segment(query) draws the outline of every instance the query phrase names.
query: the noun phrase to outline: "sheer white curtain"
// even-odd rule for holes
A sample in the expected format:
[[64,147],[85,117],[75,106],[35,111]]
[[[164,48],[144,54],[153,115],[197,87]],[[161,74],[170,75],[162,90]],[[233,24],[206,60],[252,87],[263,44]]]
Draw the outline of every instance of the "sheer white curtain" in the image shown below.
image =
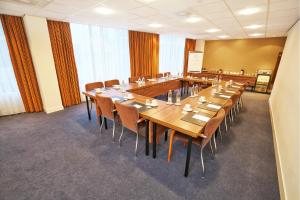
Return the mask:
[[25,112],[24,106],[20,95],[12,65],[7,45],[5,36],[3,30],[2,24],[0,21],[0,116],[6,115],[17,114],[15,113]]
[[171,74],[176,75],[183,72],[184,57],[185,39],[186,38],[174,35],[160,35],[159,58],[159,69],[160,73],[165,72],[171,72]]
[[101,26],[96,26],[76,24],[71,24],[72,39],[79,80],[80,87],[81,91],[84,91],[84,85],[89,82],[110,80],[111,79],[117,79],[127,82],[130,75],[130,62],[129,51],[128,30],[109,28],[105,28]]

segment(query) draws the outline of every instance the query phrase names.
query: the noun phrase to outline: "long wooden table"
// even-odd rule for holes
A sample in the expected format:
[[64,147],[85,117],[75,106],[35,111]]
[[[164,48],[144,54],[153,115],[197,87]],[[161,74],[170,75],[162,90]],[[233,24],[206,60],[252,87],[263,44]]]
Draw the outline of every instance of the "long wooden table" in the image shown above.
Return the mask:
[[[153,122],[152,133],[153,137],[152,142],[153,158],[156,158],[156,125],[159,124],[189,136],[185,169],[184,175],[188,177],[188,172],[193,138],[203,137],[201,133],[205,125],[202,126],[181,120],[185,114],[182,107],[186,104],[191,104],[194,111],[200,111],[208,114],[214,116],[216,112],[204,109],[198,108],[198,97],[188,97],[181,101],[181,105],[168,105],[165,101],[157,100],[158,106],[139,113],[141,117],[145,119],[147,124],[146,128],[145,151],[146,155],[149,155],[149,121]],[[184,82],[192,80],[190,78],[185,77],[183,78],[175,78],[170,80],[164,79],[159,79],[155,82],[147,82],[142,87],[135,83],[127,84],[125,89],[127,93],[132,93],[134,99],[125,101],[123,103],[128,103],[137,102],[145,104],[147,98],[148,99],[152,100],[152,97],[167,93],[170,90],[178,89],[182,87]],[[199,96],[206,96],[207,101],[223,105],[228,101],[220,98],[215,98],[212,94],[212,87],[209,87],[199,92]],[[116,96],[123,97],[124,93],[120,89],[106,88],[100,95],[109,96],[111,97]],[[95,91],[87,91],[82,93],[86,96],[88,116],[90,120],[90,111],[88,102],[88,98],[95,99],[96,95],[97,95]],[[203,79],[192,79],[195,81],[201,83]]]

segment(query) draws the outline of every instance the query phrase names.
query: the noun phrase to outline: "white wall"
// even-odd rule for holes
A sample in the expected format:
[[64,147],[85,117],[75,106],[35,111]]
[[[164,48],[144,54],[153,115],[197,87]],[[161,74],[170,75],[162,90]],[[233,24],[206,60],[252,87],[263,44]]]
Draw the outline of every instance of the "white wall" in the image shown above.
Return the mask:
[[195,51],[200,51],[204,52],[205,42],[205,40],[198,40],[200,39],[196,40],[196,44]]
[[32,57],[38,82],[43,104],[44,111],[47,113],[63,110],[59,87],[57,78],[53,56],[52,51],[48,29],[46,18],[37,17],[31,16],[23,16],[24,24]]
[[299,144],[300,146],[299,137],[299,126],[300,122],[299,115],[300,108],[299,93],[299,70],[300,66],[299,61],[300,51],[299,53],[300,39],[300,24],[299,20],[295,26],[289,31],[283,54],[269,102],[273,129],[273,135],[276,158],[277,167],[280,190],[281,199],[293,200],[300,199],[299,192],[300,188],[299,181],[299,173],[300,169],[299,160]]

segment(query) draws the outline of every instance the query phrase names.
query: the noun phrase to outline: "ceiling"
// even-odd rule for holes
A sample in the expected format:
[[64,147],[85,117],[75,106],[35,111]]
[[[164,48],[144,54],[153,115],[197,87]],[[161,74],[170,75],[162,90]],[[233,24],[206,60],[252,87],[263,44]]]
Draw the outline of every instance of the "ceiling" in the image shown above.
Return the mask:
[[[153,32],[163,34],[175,34],[182,35],[186,37],[201,39],[230,39],[241,38],[264,37],[272,37],[285,36],[290,27],[299,19],[299,8],[300,0],[0,0],[0,13],[21,16],[25,14],[29,15],[46,17],[51,19],[86,24],[94,24],[140,31]],[[240,10],[249,8],[257,11],[257,13],[250,15],[242,15]],[[94,11],[99,7],[104,8],[113,13],[104,15]],[[194,17],[194,23],[189,23],[185,20],[190,17]],[[206,32],[210,29],[217,29],[217,32]],[[259,25],[251,27],[256,29],[245,28],[251,25]],[[151,24],[156,27],[148,26]]]

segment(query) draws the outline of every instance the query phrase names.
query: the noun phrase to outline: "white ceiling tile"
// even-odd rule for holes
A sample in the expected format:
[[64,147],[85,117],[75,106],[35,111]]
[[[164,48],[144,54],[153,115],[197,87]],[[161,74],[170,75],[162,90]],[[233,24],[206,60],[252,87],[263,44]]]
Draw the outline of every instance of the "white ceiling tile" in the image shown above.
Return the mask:
[[128,12],[132,14],[139,15],[137,16],[147,17],[152,16],[160,13],[159,12],[159,11],[153,8],[144,6],[145,7],[141,7],[129,10]]

